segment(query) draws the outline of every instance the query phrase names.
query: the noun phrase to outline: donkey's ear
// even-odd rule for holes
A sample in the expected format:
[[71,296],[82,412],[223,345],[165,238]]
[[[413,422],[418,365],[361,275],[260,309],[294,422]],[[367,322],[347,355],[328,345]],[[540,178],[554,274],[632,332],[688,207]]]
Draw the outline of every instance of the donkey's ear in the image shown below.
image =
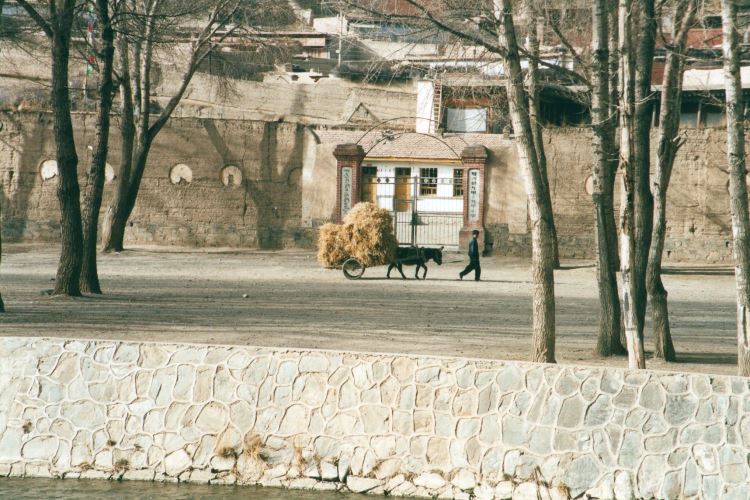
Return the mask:
[[444,246],[441,246],[440,248],[441,252],[444,248]]

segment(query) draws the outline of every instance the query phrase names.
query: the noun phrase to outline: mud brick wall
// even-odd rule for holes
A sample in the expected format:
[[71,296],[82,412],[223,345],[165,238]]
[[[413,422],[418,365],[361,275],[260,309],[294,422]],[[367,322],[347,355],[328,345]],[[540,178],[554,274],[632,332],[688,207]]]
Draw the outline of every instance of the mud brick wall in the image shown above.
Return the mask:
[[[155,141],[144,175],[138,199],[127,232],[126,243],[178,245],[277,248],[312,245],[312,229],[301,227],[303,155],[307,141],[314,140],[302,125],[275,122],[192,119],[172,119]],[[54,159],[51,116],[47,114],[0,114],[0,179],[2,183],[3,235],[7,241],[56,241],[59,237],[59,210],[56,196],[57,178],[46,180],[40,175],[40,166],[45,160]],[[77,114],[74,122],[79,159],[80,183],[85,186],[95,135],[93,115]],[[111,148],[108,161],[115,175],[119,169],[120,151],[116,119],[110,140]],[[170,169],[179,164],[188,165],[192,179],[174,184],[170,179]],[[235,165],[241,173],[238,185],[221,183],[222,168]],[[115,181],[106,182],[103,214],[113,194]]]
[[[728,178],[726,164],[726,132],[723,128],[683,129],[686,142],[677,155],[668,194],[667,219],[667,236],[663,258],[667,261],[732,262],[732,242],[728,192]],[[585,185],[592,169],[592,145],[590,133],[584,129],[553,129],[548,131],[546,148],[551,190],[562,255],[566,257],[591,258],[596,247],[593,231],[594,217],[590,194],[586,192]],[[615,197],[616,215],[619,219],[619,207],[621,179],[618,173]],[[656,162],[657,136],[655,132],[652,136],[652,173]]]
[[[322,143],[314,129],[295,123],[187,118],[174,118],[159,135],[149,159],[136,206],[126,234],[126,244],[245,247],[270,249],[291,247],[314,248],[317,226],[330,220],[336,208],[336,163],[332,153],[337,144]],[[677,156],[668,197],[668,220],[665,261],[730,262],[732,246],[723,129],[689,129],[684,131],[687,140]],[[41,163],[54,157],[51,115],[35,113],[0,114],[0,172],[3,237],[8,241],[56,241],[59,237],[59,211],[56,194],[57,179],[44,180],[40,174]],[[592,258],[595,252],[593,207],[585,185],[591,173],[591,137],[586,129],[551,129],[546,131],[546,148],[552,196],[562,258]],[[530,256],[530,232],[523,175],[511,147],[489,152],[486,175],[486,239],[493,254]],[[77,114],[75,124],[81,182],[85,185],[95,131],[93,115]],[[192,181],[175,184],[170,180],[170,168],[183,163],[191,169]],[[111,139],[110,170],[116,176],[120,158],[116,118]],[[238,185],[225,186],[220,179],[222,168],[236,165],[243,178]],[[112,195],[114,182],[106,183],[104,211]],[[614,200],[619,211],[619,179]]]
[[140,343],[5,337],[0,341],[0,475],[234,483],[446,498],[618,498],[662,498],[747,499],[750,495],[750,378],[434,357],[225,346]]

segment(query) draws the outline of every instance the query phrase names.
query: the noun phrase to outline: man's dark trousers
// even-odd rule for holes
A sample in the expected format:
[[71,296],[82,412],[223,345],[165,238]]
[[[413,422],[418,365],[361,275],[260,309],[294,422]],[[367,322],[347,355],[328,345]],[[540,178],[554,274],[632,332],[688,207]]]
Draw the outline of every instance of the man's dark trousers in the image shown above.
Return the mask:
[[481,271],[480,261],[472,259],[464,270],[460,274],[461,277],[465,276],[473,270],[475,271],[475,280],[480,281]]
[[479,252],[477,238],[476,240],[476,233],[470,241],[468,247],[468,254],[470,261],[469,265],[459,274],[461,278],[473,270],[475,271],[475,280],[478,281],[480,280],[481,270],[479,258]]

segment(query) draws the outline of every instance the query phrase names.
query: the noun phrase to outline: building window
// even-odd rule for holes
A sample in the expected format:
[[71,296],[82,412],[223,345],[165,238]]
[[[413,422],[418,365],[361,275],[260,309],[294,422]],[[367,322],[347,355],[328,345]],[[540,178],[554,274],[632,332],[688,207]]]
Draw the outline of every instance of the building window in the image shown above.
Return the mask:
[[420,188],[419,192],[420,196],[433,196],[437,194],[437,168],[420,168]]
[[680,119],[680,127],[694,128],[697,127],[698,121],[698,117],[699,103],[695,102],[683,102],[681,110]]
[[701,107],[701,125],[707,127],[725,127],[725,116],[724,109],[720,106],[704,103]]
[[463,197],[464,192],[463,183],[463,169],[453,169],[453,197]]
[[377,204],[377,167],[369,166],[363,166],[362,171],[361,201],[374,203]]
[[487,108],[483,107],[471,108],[456,108],[448,107],[446,110],[446,130],[450,132],[479,132],[483,133],[487,131],[487,123],[488,113]]

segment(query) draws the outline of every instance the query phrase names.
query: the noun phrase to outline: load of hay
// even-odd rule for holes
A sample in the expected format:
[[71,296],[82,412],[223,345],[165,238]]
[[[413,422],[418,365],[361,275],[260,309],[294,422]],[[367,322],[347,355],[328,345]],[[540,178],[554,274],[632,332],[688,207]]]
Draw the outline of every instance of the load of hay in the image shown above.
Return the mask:
[[321,264],[326,267],[331,268],[339,266],[348,258],[347,247],[349,243],[349,239],[344,234],[343,225],[328,223],[319,228],[318,237],[318,259]]
[[396,249],[398,245],[394,233],[392,218],[388,210],[379,208],[371,203],[366,202],[356,204],[345,217],[342,225],[326,224],[320,228],[318,242],[318,259],[325,267],[338,267],[348,258],[355,258],[365,266],[373,266],[389,264],[395,257]]

